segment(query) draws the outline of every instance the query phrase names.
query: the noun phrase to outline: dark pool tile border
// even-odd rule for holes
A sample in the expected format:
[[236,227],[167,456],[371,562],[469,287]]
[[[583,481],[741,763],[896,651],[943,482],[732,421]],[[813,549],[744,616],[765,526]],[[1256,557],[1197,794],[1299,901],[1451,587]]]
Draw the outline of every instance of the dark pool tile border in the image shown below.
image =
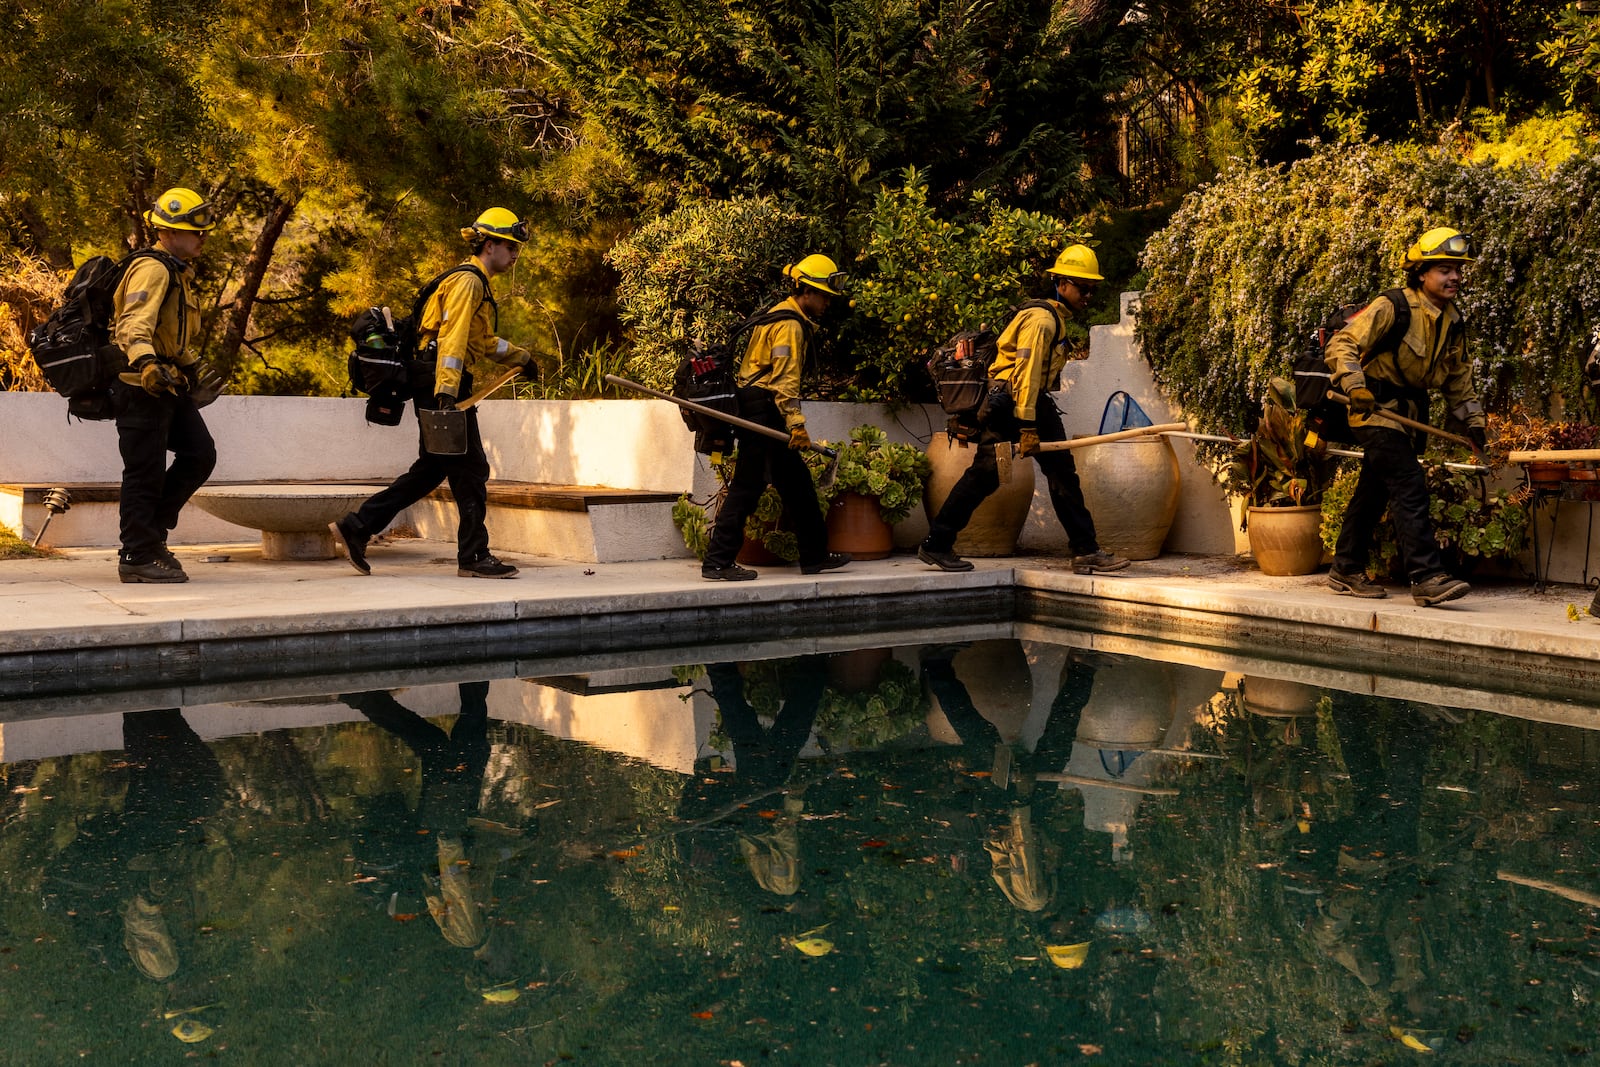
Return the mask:
[[120,690],[161,689],[174,685],[240,683],[283,676],[397,670],[502,659],[540,658],[628,649],[798,638],[848,624],[848,632],[865,636],[875,631],[905,630],[909,622],[953,616],[983,623],[1012,621],[1017,597],[1008,573],[999,582],[961,584],[953,588],[895,591],[892,585],[870,592],[773,601],[720,596],[717,603],[661,608],[659,598],[641,593],[629,609],[573,613],[560,601],[543,601],[543,612],[516,619],[440,621],[424,625],[353,627],[334,632],[323,627],[264,634],[250,633],[125,646],[85,646],[0,654],[0,720],[30,715],[29,699]]

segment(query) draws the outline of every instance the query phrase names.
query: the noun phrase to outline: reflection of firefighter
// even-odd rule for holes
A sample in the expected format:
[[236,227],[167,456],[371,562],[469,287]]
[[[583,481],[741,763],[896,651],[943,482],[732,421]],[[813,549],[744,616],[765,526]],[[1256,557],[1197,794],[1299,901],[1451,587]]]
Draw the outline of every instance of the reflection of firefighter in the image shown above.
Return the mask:
[[463,949],[478,949],[486,943],[489,927],[486,913],[499,850],[480,845],[468,821],[478,812],[484,771],[492,748],[488,739],[487,681],[459,683],[460,713],[449,733],[400,704],[389,691],[375,691],[341,695],[340,699],[376,725],[403,741],[420,760],[421,794],[415,819],[426,835],[413,835],[428,851],[411,859],[422,870],[423,892],[429,912],[447,942]]
[[[155,982],[173,979],[182,969],[188,933],[208,921],[210,906],[232,873],[232,858],[224,836],[208,821],[222,803],[225,779],[214,755],[176,708],[125,714],[123,718],[124,753],[128,764],[128,786],[121,812],[106,811],[82,821],[77,838],[62,855],[46,887],[46,907],[59,903],[91,924],[110,919],[121,925],[118,937],[136,971]],[[94,932],[108,943],[110,930]]]
[[809,739],[821,704],[825,680],[822,656],[805,656],[783,666],[777,673],[781,704],[769,728],[762,725],[745,692],[745,680],[738,663],[714,663],[705,667],[723,731],[732,745],[732,768],[713,775],[696,775],[696,791],[685,796],[679,815],[685,822],[745,818],[750,814],[739,803],[751,797],[783,792],[782,802],[762,824],[738,828],[738,850],[757,883],[771,893],[788,896],[799,891],[803,868],[798,828],[804,809],[804,784],[792,780],[797,757]]
[[1330,715],[1323,725],[1333,733],[1324,742],[1333,771],[1348,773],[1352,802],[1329,818],[1312,818],[1297,838],[1292,860],[1300,866],[1286,871],[1294,895],[1314,907],[1305,927],[1315,950],[1357,978],[1370,991],[1393,998],[1395,1011],[1408,1022],[1407,1033],[1421,1035],[1445,1019],[1443,997],[1427,976],[1441,968],[1439,930],[1430,875],[1419,852],[1418,829],[1424,775],[1436,734],[1435,723],[1407,705],[1345,693],[1332,693]]
[[[1013,766],[1014,754],[993,723],[978,711],[968,688],[957,675],[953,661],[962,646],[940,646],[925,651],[921,659],[922,676],[952,729],[972,755],[969,764],[981,765],[994,758],[994,783],[1004,789],[1015,784],[1018,801],[1030,797],[1035,777],[1026,766]],[[1048,908],[1056,892],[1047,843],[1034,827],[1032,807],[1026,802],[1013,804],[988,832],[984,848],[990,860],[992,878],[1006,899],[1020,910],[1037,913]],[[1087,661],[1073,658],[1065,670],[1062,691],[1028,764],[1058,765],[1092,684],[1096,667]]]

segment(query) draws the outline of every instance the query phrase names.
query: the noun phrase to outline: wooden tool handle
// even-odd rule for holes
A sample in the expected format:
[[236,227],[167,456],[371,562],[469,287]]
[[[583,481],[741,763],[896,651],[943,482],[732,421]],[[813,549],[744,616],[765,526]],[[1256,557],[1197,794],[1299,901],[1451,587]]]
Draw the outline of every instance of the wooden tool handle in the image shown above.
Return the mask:
[[1180,422],[1143,427],[1063,441],[1041,443],[1039,451],[1048,452],[1069,450],[1095,444],[1111,442],[1139,437],[1187,430],[1187,424]]

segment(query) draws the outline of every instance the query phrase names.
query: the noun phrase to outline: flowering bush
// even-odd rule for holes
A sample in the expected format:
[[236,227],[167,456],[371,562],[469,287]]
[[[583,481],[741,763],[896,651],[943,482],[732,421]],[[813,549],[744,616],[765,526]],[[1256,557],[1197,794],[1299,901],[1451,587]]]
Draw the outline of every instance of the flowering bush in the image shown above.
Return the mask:
[[1164,387],[1209,431],[1243,428],[1271,376],[1283,372],[1330,309],[1398,284],[1399,257],[1416,236],[1431,226],[1452,225],[1476,236],[1481,256],[1468,270],[1459,303],[1469,322],[1468,353],[1487,406],[1500,410],[1517,401],[1534,411],[1549,411],[1553,403],[1580,404],[1581,356],[1592,326],[1600,321],[1600,277],[1589,266],[1593,248],[1600,247],[1600,146],[1550,166],[1528,159],[1501,166],[1464,163],[1440,148],[1349,144],[1325,147],[1291,167],[1244,167],[1190,195],[1167,227],[1148,242],[1142,263],[1149,274],[1137,326],[1144,350]]

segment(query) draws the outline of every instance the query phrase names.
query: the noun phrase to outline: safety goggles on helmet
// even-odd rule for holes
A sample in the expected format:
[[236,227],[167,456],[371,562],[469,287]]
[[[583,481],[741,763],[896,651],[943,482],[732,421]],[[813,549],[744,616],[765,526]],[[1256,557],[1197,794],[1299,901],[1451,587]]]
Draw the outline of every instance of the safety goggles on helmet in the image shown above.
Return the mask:
[[1477,254],[1476,244],[1469,234],[1457,233],[1443,238],[1431,247],[1419,249],[1422,259],[1426,259],[1449,256],[1475,260]]
[[526,242],[530,236],[530,230],[528,225],[524,220],[519,220],[509,226],[499,226],[484,222],[480,220],[474,224],[473,228],[489,236],[513,241],[519,244]]
[[214,206],[202,201],[186,211],[176,214],[171,214],[159,203],[153,206],[150,212],[158,224],[166,224],[178,227],[191,227],[198,230],[208,230],[218,221]]
[[814,276],[802,271],[797,271],[797,280],[814,284],[832,290],[841,290],[849,278],[844,271],[835,271],[823,276]]

